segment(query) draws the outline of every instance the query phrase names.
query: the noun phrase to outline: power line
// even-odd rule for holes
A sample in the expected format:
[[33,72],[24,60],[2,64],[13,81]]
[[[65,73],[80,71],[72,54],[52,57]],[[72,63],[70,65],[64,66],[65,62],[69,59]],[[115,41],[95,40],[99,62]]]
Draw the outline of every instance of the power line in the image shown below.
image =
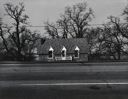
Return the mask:
[[[36,26],[32,25],[28,25],[25,27],[37,27],[38,28],[45,27],[47,26],[39,25],[34,25]],[[91,27],[96,26],[102,26],[107,24],[90,24],[86,26],[90,27],[93,26]],[[119,23],[122,24],[128,24],[128,23]]]
[[[29,25],[25,27],[47,27],[45,26],[37,26],[39,25],[35,26],[33,25]],[[92,25],[87,25],[90,26],[99,26],[104,24],[90,24]]]

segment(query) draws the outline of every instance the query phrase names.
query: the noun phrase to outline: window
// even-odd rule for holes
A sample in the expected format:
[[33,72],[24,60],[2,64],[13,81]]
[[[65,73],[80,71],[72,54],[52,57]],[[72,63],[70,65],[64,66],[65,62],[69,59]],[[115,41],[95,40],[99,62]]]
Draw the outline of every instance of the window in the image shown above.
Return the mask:
[[61,53],[62,58],[63,57],[66,57],[66,48],[63,46]]
[[76,46],[74,53],[75,58],[79,58],[79,52],[80,48],[79,50],[78,46]]
[[49,58],[52,58],[53,56],[53,51],[49,51]]
[[54,58],[53,57],[53,51],[54,51],[52,47],[50,47],[48,54],[50,59]]
[[63,58],[64,56],[65,58],[65,51],[64,50],[61,52]]
[[75,50],[75,57],[77,57],[78,59],[79,55],[79,51],[77,50]]

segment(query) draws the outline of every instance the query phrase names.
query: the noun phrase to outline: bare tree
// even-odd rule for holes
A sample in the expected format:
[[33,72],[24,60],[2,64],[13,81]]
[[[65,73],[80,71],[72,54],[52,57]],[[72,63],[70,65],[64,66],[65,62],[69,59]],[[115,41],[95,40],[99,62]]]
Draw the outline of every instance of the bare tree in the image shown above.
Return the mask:
[[45,24],[45,28],[46,32],[49,36],[50,37],[54,39],[55,38],[59,38],[60,37],[58,31],[58,27],[54,24],[52,24],[47,21]]
[[67,19],[63,14],[60,18],[60,19],[57,20],[57,26],[58,26],[60,31],[58,31],[62,34],[62,38],[68,38],[68,37],[70,34],[72,38],[74,36],[72,34],[69,30],[69,19]]
[[123,12],[123,16],[125,16],[126,25],[125,23],[121,31],[123,36],[127,38],[128,40],[128,5],[127,5],[124,10]]
[[10,53],[11,51],[11,55],[15,57],[19,60],[22,59],[27,56],[27,54],[33,53],[32,52],[33,47],[34,49],[34,45],[36,41],[40,36],[37,33],[33,32],[26,28],[26,25],[28,25],[28,21],[26,20],[29,18],[25,13],[24,15],[25,9],[24,5],[23,3],[19,3],[19,5],[14,5],[10,3],[6,3],[8,4],[5,4],[5,7],[6,15],[9,16],[12,21],[10,22],[14,22],[11,25],[11,26],[3,24],[2,22],[0,25],[0,37],[2,38],[3,44],[5,48],[7,53]]
[[87,7],[87,3],[85,2],[81,2],[83,3],[79,3],[75,5],[74,5],[71,7],[66,7],[64,15],[65,15],[65,17],[69,20],[68,24],[69,22],[69,31],[73,34],[71,35],[75,35],[76,38],[83,38],[86,32],[87,27],[89,23],[92,19],[94,15],[93,16],[93,12],[92,9]]
[[123,25],[121,23],[119,18],[117,17],[111,16],[107,19],[109,19],[109,22],[106,24],[104,26],[103,41],[102,39],[103,43],[102,48],[105,52],[107,55],[112,56],[113,56],[114,59],[118,59],[119,61],[121,59],[121,55],[124,51],[124,48],[126,41],[125,37],[121,34],[123,34],[122,27],[123,29]]
[[91,54],[102,54],[101,49],[102,42],[103,40],[103,35],[102,37],[103,33],[103,29],[101,27],[98,27],[94,28],[89,29],[88,33],[87,31],[87,38],[89,46],[90,51],[89,49],[90,53]]
[[2,43],[6,51],[9,52],[8,44],[6,38],[5,39],[6,32],[4,28],[4,25],[2,21],[2,18],[0,18],[0,36],[2,40]]
[[25,8],[23,4],[24,3],[19,3],[19,5],[14,6],[14,5],[10,3],[6,3],[8,4],[5,4],[5,10],[8,16],[14,21],[13,26],[15,29],[13,32],[8,31],[10,35],[11,39],[15,45],[15,46],[17,49],[18,58],[22,57],[22,52],[21,54],[22,48],[22,44],[20,38],[21,35],[25,28],[20,25],[27,24],[27,22],[28,16],[24,14]]
[[[70,6],[65,8],[65,10],[64,14],[62,14],[55,24],[55,25],[50,24],[46,24],[46,27],[48,28],[45,28],[48,34],[58,34],[63,38],[73,37],[74,38],[81,38],[85,37],[86,33],[86,31],[88,27],[87,27],[89,23],[92,19],[94,17],[93,12],[91,8],[88,8],[87,3],[85,2],[81,2],[83,3],[79,3],[74,5],[70,7]],[[50,29],[51,28],[53,29]]]

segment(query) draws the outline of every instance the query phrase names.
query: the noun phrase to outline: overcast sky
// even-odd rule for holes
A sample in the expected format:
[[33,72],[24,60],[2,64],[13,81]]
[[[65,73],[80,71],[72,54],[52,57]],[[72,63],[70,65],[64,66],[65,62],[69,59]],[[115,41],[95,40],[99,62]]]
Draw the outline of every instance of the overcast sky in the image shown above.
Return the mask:
[[117,16],[121,16],[121,14],[123,11],[123,10],[128,3],[128,1],[126,0],[0,0],[0,16],[3,17],[4,10],[3,9],[3,4],[5,4],[7,2],[11,2],[15,4],[19,2],[19,1],[21,2],[23,1],[25,5],[26,10],[26,14],[30,17],[31,24],[34,25],[43,25],[44,22],[48,20],[53,22],[58,19],[60,14],[64,12],[64,8],[69,5],[69,6],[75,4],[79,2],[87,1],[89,7],[91,7],[94,11],[95,18],[93,19],[92,23],[95,24],[100,24],[105,22],[108,16],[112,15]]

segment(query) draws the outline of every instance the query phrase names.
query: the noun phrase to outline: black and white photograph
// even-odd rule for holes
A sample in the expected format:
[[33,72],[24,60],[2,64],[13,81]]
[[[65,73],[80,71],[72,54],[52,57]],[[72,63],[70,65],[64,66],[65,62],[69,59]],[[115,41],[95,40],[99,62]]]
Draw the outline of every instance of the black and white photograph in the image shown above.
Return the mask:
[[128,99],[128,0],[0,0],[0,99]]

